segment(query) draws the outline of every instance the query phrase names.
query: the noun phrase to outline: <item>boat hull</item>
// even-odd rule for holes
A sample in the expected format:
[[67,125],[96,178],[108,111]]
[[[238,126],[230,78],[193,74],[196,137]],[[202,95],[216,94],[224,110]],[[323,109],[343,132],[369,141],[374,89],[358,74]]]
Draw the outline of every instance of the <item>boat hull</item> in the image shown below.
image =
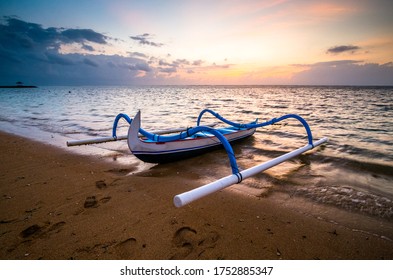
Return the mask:
[[[152,163],[165,163],[172,162],[189,158],[197,156],[219,149],[223,148],[222,143],[215,145],[207,145],[195,147],[193,148],[183,149],[176,151],[165,150],[157,151],[132,151],[135,156],[139,159],[145,162]],[[243,137],[235,140],[229,141],[231,143],[235,143],[243,140],[251,136],[252,134]],[[187,141],[192,141],[190,140],[184,140]]]
[[[154,163],[166,163],[180,160],[201,155],[202,154],[224,147],[218,138],[212,135],[207,137],[208,134],[202,133],[193,137],[175,141],[163,142],[145,141],[137,136],[140,125],[140,117],[138,113],[137,115],[133,120],[130,126],[128,136],[128,145],[131,152],[139,159],[145,162]],[[232,129],[224,128],[222,132],[226,139],[231,143],[237,142],[245,139],[253,135],[255,131],[255,128],[251,129]]]

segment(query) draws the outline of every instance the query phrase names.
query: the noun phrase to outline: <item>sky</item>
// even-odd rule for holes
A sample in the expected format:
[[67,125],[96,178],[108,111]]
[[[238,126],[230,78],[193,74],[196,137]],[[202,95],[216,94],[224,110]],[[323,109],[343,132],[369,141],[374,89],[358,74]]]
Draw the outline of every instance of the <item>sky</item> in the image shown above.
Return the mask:
[[0,5],[0,84],[14,84],[19,80],[26,84],[47,85],[393,85],[393,0],[336,0],[322,1],[300,0],[164,0],[110,0],[71,0],[63,1],[41,0],[1,0]]

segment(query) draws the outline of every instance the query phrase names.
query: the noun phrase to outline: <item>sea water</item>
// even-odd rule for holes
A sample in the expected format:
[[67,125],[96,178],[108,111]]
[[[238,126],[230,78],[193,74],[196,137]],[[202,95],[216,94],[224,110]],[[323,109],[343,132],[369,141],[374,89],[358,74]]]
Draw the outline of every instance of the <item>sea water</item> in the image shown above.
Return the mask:
[[[41,87],[34,89],[0,89],[0,130],[65,147],[65,140],[80,139],[111,135],[112,123],[117,113],[126,113],[132,118],[139,109],[142,115],[142,127],[147,130],[155,130],[195,126],[199,112],[206,108],[211,109],[230,120],[240,122],[248,122],[257,119],[261,122],[287,114],[299,114],[310,124],[314,139],[329,137],[328,143],[292,160],[286,162],[242,183],[244,187],[254,191],[279,191],[301,196],[316,202],[393,220],[393,87],[316,87],[294,86],[148,86],[136,87]],[[306,131],[296,119],[288,119],[274,125],[258,129],[253,137],[234,147],[239,167],[245,169],[307,144]],[[230,174],[229,164],[224,150],[200,157],[195,172],[202,172],[208,182]],[[96,149],[88,149],[89,153],[122,160],[126,164],[138,164],[138,160],[129,153],[126,142],[95,145]],[[126,135],[128,124],[121,120],[117,135]],[[204,125],[216,121],[208,114],[201,120]],[[86,146],[68,148],[70,152],[87,151]],[[141,168],[151,168],[151,165],[140,164]]]

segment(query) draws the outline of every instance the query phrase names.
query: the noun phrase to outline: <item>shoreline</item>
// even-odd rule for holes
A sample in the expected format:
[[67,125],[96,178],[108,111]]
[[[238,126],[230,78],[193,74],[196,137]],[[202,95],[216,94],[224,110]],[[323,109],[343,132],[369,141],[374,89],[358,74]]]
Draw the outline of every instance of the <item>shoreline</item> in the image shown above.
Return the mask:
[[[238,194],[241,185],[214,194],[179,209],[173,206],[172,199],[175,194],[200,186],[204,178],[186,165],[185,161],[156,167],[130,175],[138,170],[136,166],[126,166],[116,161],[110,162],[99,156],[94,157],[72,153],[62,149],[0,131],[0,144],[2,155],[0,178],[0,259],[205,259],[376,259],[393,259],[393,224],[385,220],[311,203],[302,205],[301,200],[279,192],[262,197]],[[319,209],[317,216],[312,214],[314,209]]]

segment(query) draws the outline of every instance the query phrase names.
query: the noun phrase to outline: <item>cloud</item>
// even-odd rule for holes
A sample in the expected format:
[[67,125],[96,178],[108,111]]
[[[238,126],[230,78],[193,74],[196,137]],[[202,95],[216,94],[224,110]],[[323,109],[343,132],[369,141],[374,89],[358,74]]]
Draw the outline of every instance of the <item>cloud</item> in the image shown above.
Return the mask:
[[66,43],[68,41],[71,43],[75,42],[80,43],[87,42],[85,41],[94,42],[100,44],[107,44],[107,41],[108,37],[100,33],[94,31],[90,29],[67,29],[59,33],[60,36],[63,36],[62,41]]
[[147,72],[151,72],[152,70],[152,69],[147,63],[143,62],[140,62],[129,66],[129,69],[132,70],[142,71]]
[[191,64],[191,62],[186,59],[178,59],[174,60],[171,62],[167,62],[166,60],[162,59],[159,60],[159,65],[162,66],[180,67],[187,66]]
[[179,66],[186,65],[190,65],[190,62],[186,59],[176,59],[174,62],[175,65]]
[[[0,23],[0,83],[14,83],[14,80],[32,81],[32,83],[40,85],[61,84],[132,84],[165,83],[165,78],[174,78],[173,73],[189,73],[198,72],[204,62],[199,60],[176,59],[169,55],[162,57],[154,57],[142,52],[128,52],[126,56],[105,54],[105,46],[112,47],[108,40],[118,41],[104,34],[88,28],[64,28],[44,27],[40,24],[27,22],[14,17],[4,17]],[[148,33],[129,37],[141,45],[160,47],[164,46],[164,44],[153,41],[154,36]],[[95,50],[100,46],[101,53]]]
[[23,49],[26,50],[30,50],[36,47],[42,46],[55,46],[58,44],[57,41],[58,34],[55,29],[43,29],[40,25],[32,23],[28,23],[15,18],[9,17],[4,17],[5,24],[0,24],[0,42],[4,49],[13,50]]
[[127,53],[131,56],[129,57],[135,57],[148,58],[148,56],[146,54],[138,52],[129,52]]
[[[185,59],[178,59],[174,60],[171,62],[169,62],[164,59],[160,59],[158,62],[159,68],[158,66],[158,71],[164,73],[172,74],[177,72],[179,68],[183,68],[193,66],[200,66],[201,63],[202,65],[202,60],[198,60],[198,64],[191,63],[189,60]],[[188,73],[193,73],[195,72],[191,69],[186,69],[187,74]]]
[[[40,85],[63,84],[129,84],[138,81],[137,77],[141,72],[150,73],[154,70],[149,64],[143,54],[134,53],[135,57],[126,57],[117,55],[91,54],[85,52],[94,52],[94,44],[106,46],[110,37],[90,29],[43,28],[40,24],[26,22],[14,17],[3,17],[3,21],[0,21],[0,84],[14,83],[16,79]],[[77,47],[73,53],[62,53],[62,46],[70,44]],[[77,53],[79,44],[81,53]]]
[[92,52],[95,50],[92,46],[86,44],[82,44],[82,49]]
[[109,37],[89,29],[69,29],[49,27],[50,28],[44,28],[39,24],[26,22],[14,17],[3,17],[4,24],[0,22],[0,41],[3,48],[5,49],[19,51],[17,50],[26,51],[45,51],[49,49],[59,50],[60,46],[64,44],[69,44],[76,43],[81,44],[84,49],[92,51],[93,47],[90,45],[86,44],[87,42],[105,45]]
[[173,63],[170,63],[163,59],[160,59],[159,61],[159,65],[162,66],[168,66],[175,67],[177,66]]
[[175,73],[177,72],[177,68],[175,67],[168,67],[164,68],[162,67],[158,67],[159,72],[170,74]]
[[134,36],[130,36],[131,39],[136,41],[141,45],[148,45],[156,47],[161,47],[165,44],[159,43],[157,43],[149,40],[152,36],[152,35],[148,33],[143,33],[145,34]]
[[176,59],[170,62],[164,59],[159,59],[158,64],[157,70],[162,73],[167,73],[169,76],[173,73],[180,72],[184,71],[184,73],[191,74],[205,72],[214,71],[218,69],[229,69],[234,64],[222,64],[222,65],[214,63],[210,65],[204,65],[204,60],[196,60],[192,61],[185,59]]
[[364,61],[358,60],[333,60],[335,61],[330,61],[318,62],[311,64],[291,64],[291,66],[298,67],[320,67],[318,66],[335,67],[340,65],[344,65],[361,63]]
[[326,53],[331,54],[337,54],[345,52],[349,52],[353,53],[361,48],[359,46],[347,45],[339,45],[341,46],[336,46],[329,48],[326,52]]
[[192,65],[195,66],[200,66],[205,62],[202,60],[196,60],[194,61],[193,61]]
[[56,54],[58,53],[52,52],[46,52],[45,54],[47,58],[47,61],[44,61],[53,64],[59,64],[65,66],[70,65],[74,65],[75,63],[71,58],[70,60],[67,56]]
[[382,86],[393,85],[393,63],[391,62],[383,64],[371,63],[364,63],[363,61],[353,60],[339,60],[335,61],[320,62],[312,64],[303,64],[291,65],[298,67],[306,67],[306,70],[294,74],[291,80],[291,84],[314,85],[369,85]]
[[210,68],[216,68],[220,69],[218,68],[225,69],[229,68],[233,65],[231,64],[226,64],[220,65],[215,63],[214,62]]
[[87,65],[95,67],[98,67],[98,64],[92,60],[88,58],[86,58],[83,60],[83,64],[84,63]]

